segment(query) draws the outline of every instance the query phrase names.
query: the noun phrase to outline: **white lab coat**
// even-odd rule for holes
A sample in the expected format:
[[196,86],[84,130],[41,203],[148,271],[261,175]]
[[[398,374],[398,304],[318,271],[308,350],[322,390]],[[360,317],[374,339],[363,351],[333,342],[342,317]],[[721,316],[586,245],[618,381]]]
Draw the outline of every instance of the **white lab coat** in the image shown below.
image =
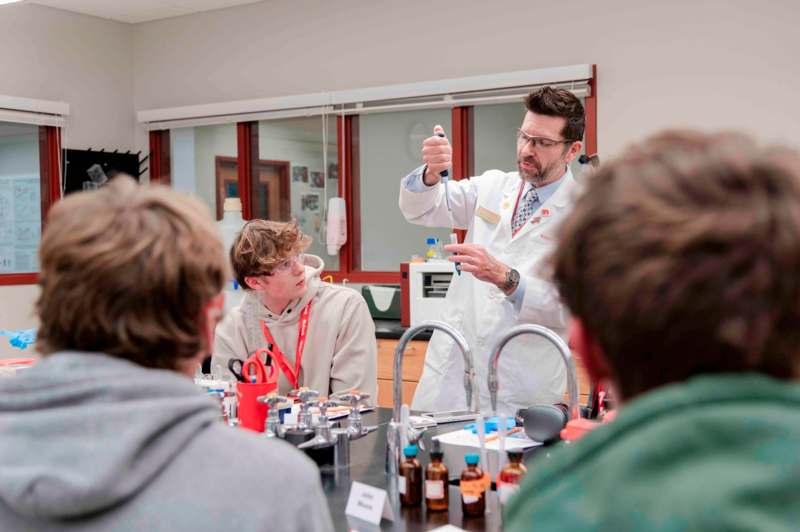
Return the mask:
[[[453,181],[448,185],[453,219],[445,203],[443,184],[422,192],[411,192],[401,185],[399,206],[408,222],[433,227],[455,227],[467,229],[465,242],[481,244],[497,259],[515,269],[525,278],[526,288],[520,311],[516,310],[505,294],[492,284],[478,280],[468,273],[454,275],[446,296],[446,308],[440,319],[461,331],[472,349],[482,411],[490,412],[487,378],[490,349],[500,335],[518,323],[533,323],[548,327],[566,339],[567,313],[554,286],[544,278],[547,259],[554,247],[555,229],[569,211],[579,187],[569,169],[557,189],[516,235],[512,237],[511,221],[522,181],[517,172],[509,173],[493,170],[467,180]],[[565,387],[566,370],[556,348],[539,336],[523,335],[509,342],[501,355],[498,374],[499,382],[498,407],[502,414],[510,414],[523,407],[561,402]],[[412,409],[426,411],[458,410],[467,407],[463,384],[464,366],[461,354],[451,338],[436,330],[428,346],[423,373],[413,399]]]

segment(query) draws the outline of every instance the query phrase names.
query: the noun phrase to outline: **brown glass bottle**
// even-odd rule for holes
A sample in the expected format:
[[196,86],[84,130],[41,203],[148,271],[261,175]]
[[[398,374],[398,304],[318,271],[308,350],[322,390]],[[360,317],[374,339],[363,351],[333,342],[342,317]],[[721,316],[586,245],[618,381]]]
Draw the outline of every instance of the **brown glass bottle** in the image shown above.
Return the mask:
[[433,440],[433,449],[430,454],[431,462],[427,467],[425,473],[425,485],[426,507],[429,512],[447,511],[449,506],[448,479],[448,469],[442,462],[443,455],[439,440]]
[[406,459],[400,464],[399,473],[399,491],[401,504],[404,506],[416,507],[421,505],[422,497],[422,469],[420,464],[416,457],[418,452],[416,445],[409,445],[402,450]]
[[527,473],[527,467],[522,463],[523,453],[521,450],[511,450],[507,452],[509,462],[499,473],[496,481],[498,496],[501,504],[506,504],[510,497],[518,491],[519,485]]
[[462,513],[465,517],[478,516],[483,516],[485,513],[485,504],[486,478],[482,470],[478,467],[479,457],[477,454],[466,454],[465,459],[467,466],[461,475],[460,487],[462,507]]

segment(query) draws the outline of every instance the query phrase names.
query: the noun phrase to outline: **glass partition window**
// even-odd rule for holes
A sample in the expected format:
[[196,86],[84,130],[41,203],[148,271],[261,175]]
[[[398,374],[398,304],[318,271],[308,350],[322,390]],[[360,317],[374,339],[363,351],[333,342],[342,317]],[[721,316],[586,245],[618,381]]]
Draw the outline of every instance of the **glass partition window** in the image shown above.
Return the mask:
[[326,212],[328,200],[338,195],[337,129],[335,117],[308,117],[260,121],[258,125],[259,157],[258,182],[254,184],[253,217],[277,220],[296,220],[303,232],[313,239],[308,252],[323,258],[326,270],[339,270],[339,255],[328,255],[326,247]]
[[33,273],[38,271],[37,250],[41,235],[41,191],[38,126],[0,122],[0,273]]
[[401,262],[409,261],[413,255],[424,256],[427,250],[426,237],[435,237],[441,239],[443,243],[449,243],[450,228],[429,228],[411,224],[404,219],[398,207],[398,196],[401,179],[421,164],[422,141],[432,135],[434,125],[440,124],[449,136],[451,129],[451,109],[429,110],[366,114],[359,117],[359,178],[361,233],[361,266],[363,271],[398,271]]
[[[515,103],[484,105],[476,105],[473,110],[474,152],[473,150],[474,174],[479,175],[488,170],[495,169],[511,172],[517,170],[516,151],[516,139],[517,129],[521,126],[526,110],[523,102]],[[576,178],[580,175],[581,167],[577,158],[570,164],[573,174]]]
[[237,139],[236,124],[228,124],[171,129],[170,140],[171,181],[174,189],[189,193],[203,200],[208,206],[212,214],[218,220],[222,220],[224,197],[238,197]]

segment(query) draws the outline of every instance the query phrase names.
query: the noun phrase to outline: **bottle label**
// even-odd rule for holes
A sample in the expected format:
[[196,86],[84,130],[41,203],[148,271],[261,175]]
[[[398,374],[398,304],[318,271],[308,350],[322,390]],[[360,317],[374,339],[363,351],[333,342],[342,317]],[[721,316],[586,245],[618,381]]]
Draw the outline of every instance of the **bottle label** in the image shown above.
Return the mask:
[[[489,478],[485,475],[479,479],[471,480],[461,480],[460,485],[460,490],[465,502],[475,502],[486,490],[486,483],[484,479]],[[467,497],[473,497],[475,500],[468,501]]]
[[398,479],[398,488],[399,494],[404,495],[406,494],[406,480],[405,476],[399,476]]
[[425,491],[427,499],[444,499],[444,481],[440,480],[425,480]]
[[505,482],[498,482],[497,487],[499,500],[502,505],[505,505],[512,496],[519,491],[519,485]]

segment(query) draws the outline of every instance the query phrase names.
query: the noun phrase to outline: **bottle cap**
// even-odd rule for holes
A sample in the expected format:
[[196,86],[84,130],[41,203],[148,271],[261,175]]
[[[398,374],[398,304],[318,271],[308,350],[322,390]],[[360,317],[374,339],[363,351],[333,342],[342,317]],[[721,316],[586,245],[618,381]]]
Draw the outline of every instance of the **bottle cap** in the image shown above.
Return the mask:
[[479,463],[480,459],[478,454],[472,453],[470,453],[465,455],[465,460],[467,465],[476,465]]
[[520,449],[512,449],[507,451],[507,456],[511,459],[522,459],[522,458],[524,454],[522,450]]
[[430,453],[431,458],[442,459],[443,456],[443,452],[441,448],[441,442],[437,439],[433,439],[432,449]]
[[225,198],[223,205],[223,211],[237,211],[242,212],[242,204],[240,198],[236,197]]
[[405,447],[404,446],[403,453],[405,457],[416,457],[418,453],[418,449],[416,445],[409,445]]
[[426,244],[429,245],[435,245],[436,243],[436,239],[433,237],[428,237],[426,240]]

